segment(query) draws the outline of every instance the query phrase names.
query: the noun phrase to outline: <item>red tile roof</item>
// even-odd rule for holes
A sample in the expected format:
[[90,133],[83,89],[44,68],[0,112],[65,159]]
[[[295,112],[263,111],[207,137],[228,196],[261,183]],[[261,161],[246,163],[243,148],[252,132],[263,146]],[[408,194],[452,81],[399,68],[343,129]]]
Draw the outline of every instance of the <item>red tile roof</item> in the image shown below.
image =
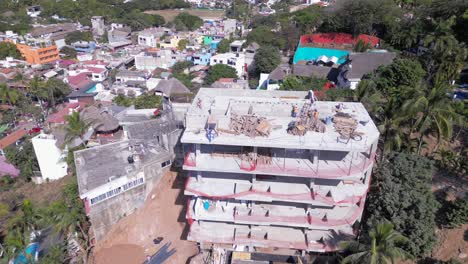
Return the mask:
[[0,149],[3,149],[13,144],[17,141],[23,137],[27,134],[27,131],[24,129],[18,129],[13,132],[0,140]]
[[86,69],[91,72],[94,73],[100,74],[101,73],[106,71],[106,69],[104,68],[95,67],[87,66]]
[[71,110],[72,109],[76,111],[80,110],[78,109],[83,109],[85,105],[86,104],[82,102],[78,102],[76,103],[69,103],[67,104],[60,110],[58,112],[51,115],[47,118],[47,122],[50,123],[58,123],[60,124],[65,122],[65,117],[68,116]]
[[88,73],[86,72],[73,76],[68,76],[68,83],[74,88],[79,88],[91,82],[91,80],[88,76]]

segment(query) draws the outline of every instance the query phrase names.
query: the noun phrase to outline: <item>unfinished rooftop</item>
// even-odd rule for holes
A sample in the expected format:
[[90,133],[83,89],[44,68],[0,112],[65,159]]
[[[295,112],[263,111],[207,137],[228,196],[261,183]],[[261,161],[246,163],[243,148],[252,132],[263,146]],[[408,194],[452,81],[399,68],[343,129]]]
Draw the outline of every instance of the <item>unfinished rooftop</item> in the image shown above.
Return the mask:
[[[212,88],[201,88],[188,111],[186,119],[186,130],[181,140],[183,143],[265,147],[274,148],[324,150],[367,152],[379,137],[379,133],[365,108],[361,103],[316,101],[313,105],[308,97],[308,92],[283,91],[235,90]],[[246,123],[255,123],[256,127],[252,128],[246,127]],[[208,135],[209,129],[214,130],[213,136]],[[294,109],[298,109],[296,117],[292,115]],[[314,119],[310,118],[310,112],[314,112]],[[233,124],[233,120],[237,122]]]
[[74,152],[79,191],[80,196],[100,186],[125,176],[130,176],[139,172],[144,165],[153,161],[170,157],[170,154],[155,141],[124,140],[119,142],[82,150]]

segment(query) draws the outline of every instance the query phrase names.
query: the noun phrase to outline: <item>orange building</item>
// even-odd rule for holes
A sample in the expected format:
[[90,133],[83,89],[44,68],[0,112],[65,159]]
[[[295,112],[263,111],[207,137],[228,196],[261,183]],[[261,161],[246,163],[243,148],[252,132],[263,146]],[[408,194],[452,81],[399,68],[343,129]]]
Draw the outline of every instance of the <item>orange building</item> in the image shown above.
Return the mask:
[[44,64],[56,61],[60,59],[59,54],[58,47],[54,44],[43,44],[36,46],[27,45],[27,44],[16,43],[16,45],[21,54],[25,59],[28,64]]

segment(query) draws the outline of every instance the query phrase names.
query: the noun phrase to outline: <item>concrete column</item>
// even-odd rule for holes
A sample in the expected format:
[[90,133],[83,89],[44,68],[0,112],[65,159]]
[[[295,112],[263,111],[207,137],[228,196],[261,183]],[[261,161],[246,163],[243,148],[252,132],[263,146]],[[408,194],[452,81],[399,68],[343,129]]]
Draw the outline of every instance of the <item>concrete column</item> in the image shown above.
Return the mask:
[[256,183],[256,174],[252,174],[252,184]]
[[355,152],[351,152],[351,159],[348,173],[348,177],[350,175],[353,162]]
[[315,179],[311,178],[309,184],[309,188],[312,189],[313,189],[313,188],[315,184]]
[[196,157],[200,155],[201,153],[201,145],[200,144],[196,144],[195,147],[195,151]]
[[202,180],[202,175],[200,171],[195,172],[198,174],[196,174],[197,182],[201,182]]

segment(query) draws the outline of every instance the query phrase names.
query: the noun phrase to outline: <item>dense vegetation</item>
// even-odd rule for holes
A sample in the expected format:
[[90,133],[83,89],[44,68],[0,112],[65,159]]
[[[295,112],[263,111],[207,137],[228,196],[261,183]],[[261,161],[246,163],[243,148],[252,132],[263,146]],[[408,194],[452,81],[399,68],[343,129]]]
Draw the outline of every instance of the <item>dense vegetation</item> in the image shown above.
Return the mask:
[[162,96],[152,95],[146,93],[134,98],[128,97],[123,95],[119,95],[113,99],[113,102],[118,105],[127,107],[133,105],[134,105],[136,109],[151,109],[160,108],[162,103]]
[[21,59],[22,56],[21,55],[15,44],[8,42],[1,42],[0,45],[0,60],[2,60],[6,58],[7,57],[12,57],[16,59]]
[[428,159],[412,154],[392,152],[388,154],[384,162],[380,163],[373,176],[373,182],[371,191],[367,198],[366,215],[370,218],[366,221],[370,227],[376,221],[388,220],[395,225],[395,230],[405,235],[408,239],[408,244],[404,247],[412,256],[422,256],[430,252],[435,242],[435,214],[439,206],[431,189],[432,169],[432,164]]
[[209,70],[207,75],[205,79],[205,84],[210,85],[221,78],[237,78],[237,73],[235,69],[227,65],[222,64],[218,64],[213,66],[209,69]]
[[178,14],[175,18],[173,23],[174,23],[176,30],[181,31],[192,31],[198,28],[203,25],[203,21],[200,17],[193,15],[190,14],[186,12],[185,12]]
[[0,10],[9,10],[13,13],[0,14],[0,31],[11,30],[21,33],[25,33],[30,28],[31,20],[26,14],[26,7],[39,3],[43,10],[41,16],[42,22],[58,22],[51,17],[57,15],[58,17],[67,19],[71,21],[78,21],[84,25],[90,26],[90,20],[92,16],[103,16],[109,22],[125,23],[136,29],[140,29],[144,27],[161,25],[165,23],[164,19],[161,16],[145,14],[144,11],[155,9],[184,8],[190,6],[182,0],[136,0],[132,1],[112,0],[101,1],[91,0],[63,0],[59,1],[51,0],[39,0],[23,1],[5,0],[0,2]]

